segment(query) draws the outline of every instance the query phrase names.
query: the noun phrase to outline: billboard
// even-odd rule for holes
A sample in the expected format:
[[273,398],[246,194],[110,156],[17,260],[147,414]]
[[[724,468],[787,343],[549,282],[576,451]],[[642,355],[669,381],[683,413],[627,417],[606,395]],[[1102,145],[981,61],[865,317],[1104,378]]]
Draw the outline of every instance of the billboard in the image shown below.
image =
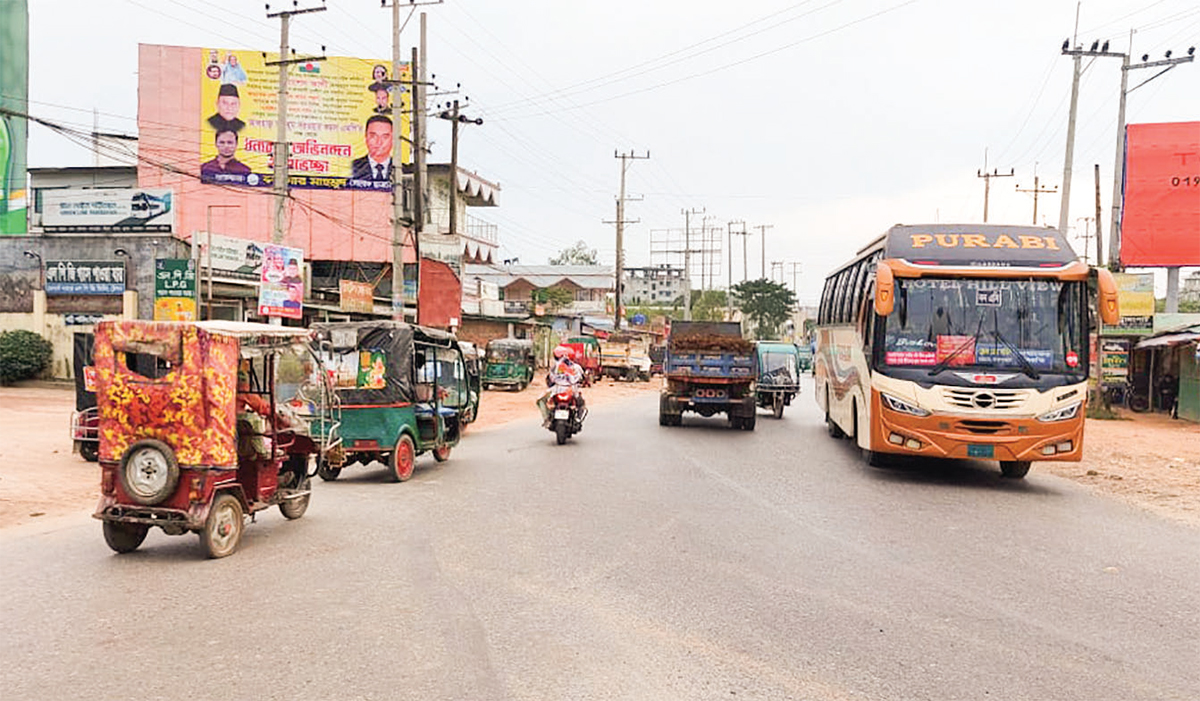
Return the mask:
[[[390,78],[391,62],[330,56],[324,60],[289,65],[287,99],[287,140],[291,149],[288,161],[289,186],[298,188],[390,191],[393,142],[392,105],[398,99],[401,111],[399,164],[411,162],[411,91],[403,82],[411,81],[409,64],[403,64],[398,83]],[[201,180],[208,183],[252,187],[273,186],[273,151],[277,133],[279,68],[267,63],[277,60],[277,54],[254,51],[205,48],[195,69],[200,74],[199,159]]]
[[264,247],[264,260],[261,273],[258,306],[258,314],[265,316],[276,316],[295,319],[302,318],[304,286],[301,270],[303,262],[303,251],[298,248],[291,248],[267,243]]
[[175,221],[172,190],[167,189],[77,189],[47,190],[42,194],[43,208],[42,221],[43,227],[47,232],[92,230],[115,231],[151,231],[172,232]]
[[1118,304],[1120,312],[1120,323],[1116,326],[1103,325],[1103,333],[1110,335],[1142,335],[1151,333],[1155,314],[1154,277],[1153,273],[1114,273],[1114,278],[1118,288]]
[[[23,118],[0,113],[0,234],[25,234],[27,230],[27,187],[26,183],[27,147],[27,121]],[[26,113],[28,96],[29,18],[26,0],[4,0],[0,5],[0,47],[2,54],[0,61],[0,107],[17,113]]]
[[264,250],[265,245],[251,240],[214,234],[208,234],[203,239],[209,247],[206,259],[206,266],[221,272],[226,277],[233,277],[251,280],[261,280]]
[[1123,214],[1121,224],[1121,262],[1127,266],[1177,266],[1200,265],[1200,128],[1200,122],[1129,125],[1126,130],[1125,180],[1123,184]]

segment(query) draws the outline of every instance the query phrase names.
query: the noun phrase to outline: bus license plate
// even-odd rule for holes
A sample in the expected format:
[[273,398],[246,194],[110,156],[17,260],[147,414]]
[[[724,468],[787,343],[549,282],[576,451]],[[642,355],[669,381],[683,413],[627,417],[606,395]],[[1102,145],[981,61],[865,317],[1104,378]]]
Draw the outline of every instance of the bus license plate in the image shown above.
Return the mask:
[[554,419],[559,420],[565,420],[569,418],[569,410],[559,409],[554,412]]
[[989,444],[968,444],[968,456],[978,458],[994,458],[994,446]]

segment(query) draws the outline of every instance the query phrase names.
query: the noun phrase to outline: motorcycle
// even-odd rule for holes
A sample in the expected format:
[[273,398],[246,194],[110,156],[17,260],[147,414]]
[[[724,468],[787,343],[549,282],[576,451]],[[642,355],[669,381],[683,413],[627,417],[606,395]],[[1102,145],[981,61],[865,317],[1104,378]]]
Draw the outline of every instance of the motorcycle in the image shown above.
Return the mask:
[[583,421],[587,414],[586,406],[579,406],[579,390],[573,386],[557,387],[548,400],[549,415],[550,419],[547,428],[555,433],[557,445],[563,445],[572,435],[581,432]]

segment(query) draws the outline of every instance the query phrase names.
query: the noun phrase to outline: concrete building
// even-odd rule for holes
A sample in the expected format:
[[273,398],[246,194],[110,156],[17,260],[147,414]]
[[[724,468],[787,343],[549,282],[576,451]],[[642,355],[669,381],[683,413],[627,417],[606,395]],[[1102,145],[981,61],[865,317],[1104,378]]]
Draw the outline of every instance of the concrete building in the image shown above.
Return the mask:
[[625,277],[622,301],[624,305],[668,305],[683,297],[685,293],[684,269],[666,265],[651,267],[624,268]]

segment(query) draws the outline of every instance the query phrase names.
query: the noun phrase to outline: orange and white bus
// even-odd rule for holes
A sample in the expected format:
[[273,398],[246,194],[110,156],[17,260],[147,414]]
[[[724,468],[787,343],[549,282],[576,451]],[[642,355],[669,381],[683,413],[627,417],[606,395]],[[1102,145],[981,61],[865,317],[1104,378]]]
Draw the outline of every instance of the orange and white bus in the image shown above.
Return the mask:
[[919,226],[896,225],[827,277],[818,314],[814,396],[824,411],[830,435],[854,439],[870,463],[878,462],[882,453],[938,458],[977,458],[998,460],[1004,477],[1024,478],[1033,460],[1081,460],[1089,362],[1089,276],[1097,276],[1098,308],[1105,323],[1116,323],[1118,314],[1116,284],[1107,269],[1093,270],[1076,258],[1064,236],[1055,229],[1019,226],[938,224]]

